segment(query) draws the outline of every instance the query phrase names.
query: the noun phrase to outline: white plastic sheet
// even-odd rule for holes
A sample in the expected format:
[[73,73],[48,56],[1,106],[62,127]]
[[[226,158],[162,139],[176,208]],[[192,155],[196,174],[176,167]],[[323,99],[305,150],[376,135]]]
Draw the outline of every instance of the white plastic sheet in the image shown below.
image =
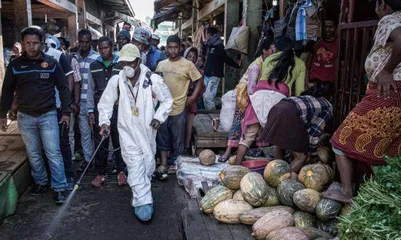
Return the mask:
[[179,185],[183,186],[190,196],[192,198],[196,198],[200,196],[199,189],[203,188],[202,187],[202,181],[207,181],[208,185],[212,187],[220,184],[220,179],[219,175],[222,170],[229,164],[225,163],[221,163],[217,161],[217,155],[216,158],[216,162],[214,165],[208,166],[201,165],[198,158],[180,156],[176,161],[177,169],[176,173]]
[[241,26],[239,27],[234,27],[231,32],[230,36],[225,47],[226,50],[235,50],[242,53],[247,54],[248,54],[249,34],[249,27],[245,26]]

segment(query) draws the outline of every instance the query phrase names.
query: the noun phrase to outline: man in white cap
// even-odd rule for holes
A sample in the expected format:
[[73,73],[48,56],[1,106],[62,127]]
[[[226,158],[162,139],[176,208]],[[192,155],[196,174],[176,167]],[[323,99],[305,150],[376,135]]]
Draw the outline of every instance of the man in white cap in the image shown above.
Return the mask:
[[[114,76],[109,80],[106,88],[98,104],[100,133],[102,135],[109,135],[110,119],[113,113],[113,106],[117,100],[119,105],[118,112],[118,131],[120,136],[121,152],[128,169],[128,182],[132,190],[132,205],[134,208],[134,214],[142,221],[147,221],[151,219],[153,214],[153,201],[151,191],[151,181],[152,175],[155,169],[156,137],[156,131],[167,118],[172,109],[173,100],[169,90],[161,77],[156,74],[152,74],[148,68],[142,64],[140,52],[138,48],[132,44],[127,44],[121,49],[119,61],[123,69],[119,74]],[[160,104],[156,112],[154,104],[154,97]]]

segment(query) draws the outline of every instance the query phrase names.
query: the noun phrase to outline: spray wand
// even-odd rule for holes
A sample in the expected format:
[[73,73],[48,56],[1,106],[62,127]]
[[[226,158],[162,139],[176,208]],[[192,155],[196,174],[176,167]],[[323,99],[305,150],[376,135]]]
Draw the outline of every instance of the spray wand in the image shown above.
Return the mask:
[[86,172],[91,164],[98,151],[102,145],[103,141],[108,138],[108,135],[102,135],[102,138],[100,142],[92,156],[84,170],[81,175],[79,179],[76,183],[73,189],[74,191],[78,190],[81,183],[81,181]]

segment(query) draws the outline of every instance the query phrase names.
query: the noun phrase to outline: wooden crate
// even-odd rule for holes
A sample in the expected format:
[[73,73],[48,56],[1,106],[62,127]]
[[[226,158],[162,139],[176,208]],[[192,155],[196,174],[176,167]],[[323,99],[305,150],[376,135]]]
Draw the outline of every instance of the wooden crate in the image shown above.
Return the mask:
[[194,121],[194,146],[197,151],[199,151],[205,148],[225,148],[227,145],[228,132],[218,132],[214,131],[212,124],[212,118],[216,118],[220,115],[216,113],[202,113],[196,115]]
[[16,122],[12,122],[8,128],[7,132],[0,132],[0,171],[10,173],[12,176],[16,185],[19,198],[32,182],[32,177],[31,177],[29,164],[25,149],[25,146],[20,135]]

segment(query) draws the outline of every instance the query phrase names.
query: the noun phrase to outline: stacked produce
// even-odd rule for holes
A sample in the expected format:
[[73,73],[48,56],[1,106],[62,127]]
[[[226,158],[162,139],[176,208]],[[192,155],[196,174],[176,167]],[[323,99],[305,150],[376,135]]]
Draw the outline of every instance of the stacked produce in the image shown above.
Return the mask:
[[213,213],[216,219],[225,223],[252,225],[253,235],[256,239],[281,240],[306,239],[332,239],[337,233],[334,222],[343,207],[339,202],[323,198],[320,193],[329,187],[330,190],[339,188],[339,183],[332,183],[333,171],[329,166],[320,163],[304,166],[298,176],[291,172],[290,164],[282,160],[273,160],[266,166],[263,176],[242,166],[228,166],[221,172],[220,176],[223,186],[218,186],[210,190],[200,202],[201,210],[207,213]]

